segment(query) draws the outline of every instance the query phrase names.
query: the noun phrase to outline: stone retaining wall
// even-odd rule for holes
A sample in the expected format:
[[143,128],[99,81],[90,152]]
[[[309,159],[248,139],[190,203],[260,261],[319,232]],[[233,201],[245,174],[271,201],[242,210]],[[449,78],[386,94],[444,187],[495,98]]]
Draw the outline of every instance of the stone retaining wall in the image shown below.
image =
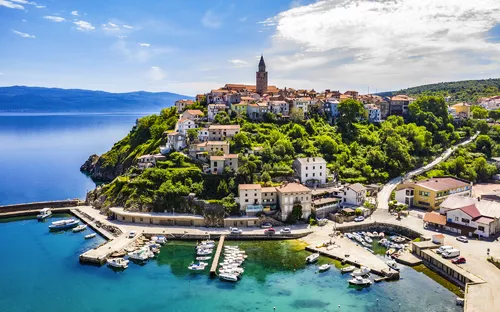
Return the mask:
[[349,225],[340,225],[336,227],[336,231],[337,230],[343,233],[350,232],[368,231],[372,232],[375,231],[379,232],[382,231],[386,233],[396,233],[403,236],[410,238],[410,239],[421,238],[423,237],[423,234],[403,226],[393,224],[377,222],[371,223],[364,223]]
[[44,202],[40,202],[26,203],[1,206],[0,207],[0,213],[15,212],[19,211],[40,210],[47,207],[50,208],[61,208],[72,207],[80,205],[84,203],[77,199],[73,200],[49,201]]

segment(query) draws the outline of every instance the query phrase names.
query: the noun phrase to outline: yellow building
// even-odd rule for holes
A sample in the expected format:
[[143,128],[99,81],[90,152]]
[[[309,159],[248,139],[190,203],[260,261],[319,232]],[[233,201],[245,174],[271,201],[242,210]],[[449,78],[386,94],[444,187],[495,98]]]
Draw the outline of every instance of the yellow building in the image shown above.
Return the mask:
[[398,185],[395,196],[396,201],[410,206],[435,210],[439,209],[439,205],[447,198],[452,195],[471,196],[472,188],[472,182],[451,177],[437,177],[431,179],[419,181],[412,183],[406,183]]
[[451,106],[452,115],[454,113],[456,118],[465,118],[469,119],[471,116],[471,105],[467,103],[458,103],[456,104]]

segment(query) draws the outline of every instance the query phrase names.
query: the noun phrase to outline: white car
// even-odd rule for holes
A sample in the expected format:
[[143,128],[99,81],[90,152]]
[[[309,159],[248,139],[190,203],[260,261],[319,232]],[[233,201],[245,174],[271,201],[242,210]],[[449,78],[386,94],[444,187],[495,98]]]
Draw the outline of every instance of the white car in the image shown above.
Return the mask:
[[280,230],[280,234],[291,234],[291,229],[289,228],[284,228]]
[[463,236],[460,236],[455,239],[461,242],[466,243],[468,242],[468,241],[467,237]]
[[136,235],[136,231],[133,231],[129,232],[128,238],[134,238]]
[[360,217],[357,217],[353,220],[356,222],[361,222],[365,220],[366,219],[362,216],[358,216]]
[[242,230],[237,228],[231,228],[230,233],[233,234],[242,234]]

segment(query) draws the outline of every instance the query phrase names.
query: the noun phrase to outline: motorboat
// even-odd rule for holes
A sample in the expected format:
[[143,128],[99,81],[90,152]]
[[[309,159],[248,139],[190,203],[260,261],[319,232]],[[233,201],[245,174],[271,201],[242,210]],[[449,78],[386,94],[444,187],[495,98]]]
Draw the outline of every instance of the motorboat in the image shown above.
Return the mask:
[[387,244],[388,240],[384,238],[380,239],[378,242],[379,244],[385,246],[383,245]]
[[362,276],[366,275],[370,272],[370,268],[363,266],[360,267],[362,268],[353,271],[351,274],[351,276]]
[[372,248],[364,247],[364,249],[365,249],[371,253],[374,254],[375,253],[374,250],[370,249]]
[[237,282],[238,280],[238,279],[237,275],[233,274],[232,274],[222,273],[224,274],[219,274],[219,279],[223,281]]
[[72,230],[73,232],[77,232],[84,231],[87,227],[87,225],[83,224],[81,225],[79,225]]
[[357,268],[354,266],[349,266],[341,269],[341,273],[347,273],[352,272]]
[[381,238],[384,238],[385,235],[384,232],[380,232],[378,236]]
[[367,248],[373,247],[372,246],[372,245],[366,242],[364,242],[360,244]]
[[213,251],[213,249],[198,249],[197,252],[197,256],[202,256],[211,255]]
[[154,236],[150,239],[152,240],[156,243],[162,245],[167,243],[167,238],[164,236]]
[[324,272],[330,269],[331,265],[329,264],[324,264],[320,266],[319,265],[319,270],[320,272]]
[[306,258],[306,263],[313,263],[317,261],[318,261],[320,255],[319,253],[315,253],[310,255]]
[[353,285],[364,286],[368,286],[372,284],[371,280],[367,279],[369,278],[364,278],[360,276],[356,276],[349,280],[348,279],[349,284]]
[[366,238],[364,238],[367,243],[371,244],[373,241],[370,237],[366,236],[364,237]]
[[396,250],[394,248],[390,248],[390,249],[386,251],[386,255],[393,255],[391,254],[395,253]]
[[74,219],[64,219],[66,220],[62,220],[53,222],[52,223],[49,227],[49,230],[53,231],[62,230],[68,229],[76,227],[79,223],[79,221]]
[[346,233],[345,236],[350,239],[354,238],[352,237],[354,236],[350,233]]
[[52,212],[50,208],[44,208],[40,210],[38,216],[37,214],[37,218],[40,222],[41,221],[51,216],[52,214]]
[[129,260],[127,260],[123,258],[113,258],[107,260],[107,264],[111,267],[115,268],[126,269],[128,266]]
[[390,268],[395,270],[397,271],[401,270],[400,269],[397,264],[394,260],[390,260],[386,262],[386,263]]
[[372,237],[379,237],[379,233],[375,231],[372,233]]
[[143,249],[141,249],[128,253],[129,258],[133,260],[140,261],[144,261],[149,259],[149,255],[148,251]]
[[96,233],[90,233],[92,234],[85,235],[85,239],[91,239],[95,237],[96,237]]
[[212,258],[209,256],[199,256],[201,257],[196,257],[196,260],[200,261],[209,260]]
[[198,262],[200,263],[191,263],[188,267],[189,270],[200,271],[205,269],[208,264],[203,262]]

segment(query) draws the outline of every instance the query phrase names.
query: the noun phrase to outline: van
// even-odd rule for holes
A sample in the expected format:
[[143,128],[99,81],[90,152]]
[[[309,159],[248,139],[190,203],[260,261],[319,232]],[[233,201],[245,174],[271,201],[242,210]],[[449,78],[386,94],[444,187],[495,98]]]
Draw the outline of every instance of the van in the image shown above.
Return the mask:
[[453,249],[453,247],[451,246],[443,246],[439,247],[436,251],[436,253],[441,254],[445,251]]
[[442,257],[445,258],[454,258],[459,256],[460,255],[460,251],[457,249],[452,249],[445,251],[442,253]]

